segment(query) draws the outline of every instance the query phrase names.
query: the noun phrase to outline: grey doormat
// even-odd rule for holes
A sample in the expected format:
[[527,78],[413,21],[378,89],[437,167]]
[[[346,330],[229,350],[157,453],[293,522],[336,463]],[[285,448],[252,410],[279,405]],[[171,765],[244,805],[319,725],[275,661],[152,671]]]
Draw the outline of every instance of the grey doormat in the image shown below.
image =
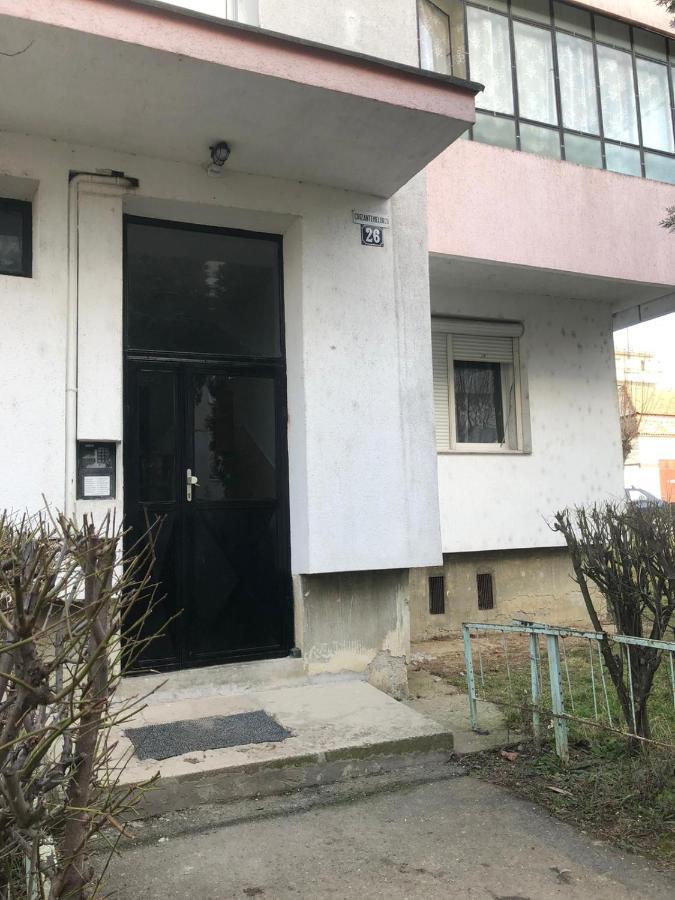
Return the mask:
[[136,758],[151,759],[161,760],[193,752],[258,743],[283,741],[292,734],[263,710],[256,711],[225,716],[219,716],[172,722],[127,729],[126,734],[134,745]]

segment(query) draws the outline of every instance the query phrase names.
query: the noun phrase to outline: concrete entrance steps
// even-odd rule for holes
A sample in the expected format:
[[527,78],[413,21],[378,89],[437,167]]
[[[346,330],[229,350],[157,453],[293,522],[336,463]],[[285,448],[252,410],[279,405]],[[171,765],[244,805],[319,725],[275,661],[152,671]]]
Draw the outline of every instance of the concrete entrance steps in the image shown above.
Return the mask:
[[[165,700],[153,697],[147,707],[119,731],[116,751],[120,759],[128,755],[130,760],[120,779],[121,784],[143,782],[158,772],[162,775],[156,787],[146,794],[140,815],[150,816],[207,804],[229,802],[247,798],[277,795],[300,789],[342,782],[365,776],[399,773],[403,781],[412,770],[423,771],[425,766],[439,766],[449,760],[453,745],[452,734],[431,719],[412,710],[364,682],[355,680],[253,691]],[[292,733],[285,741],[192,752],[161,761],[136,759],[125,729],[136,726],[261,710],[265,710]]]
[[265,690],[309,684],[302,659],[285,657],[280,658],[180,670],[167,673],[156,673],[124,678],[118,692],[121,699],[152,694],[151,704],[215,695],[237,694],[255,690]]

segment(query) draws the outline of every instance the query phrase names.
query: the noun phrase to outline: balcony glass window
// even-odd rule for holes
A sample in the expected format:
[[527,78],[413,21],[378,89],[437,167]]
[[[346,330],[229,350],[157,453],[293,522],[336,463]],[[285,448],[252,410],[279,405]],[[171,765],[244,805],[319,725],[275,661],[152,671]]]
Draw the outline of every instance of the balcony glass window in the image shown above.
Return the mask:
[[519,22],[514,22],[514,34],[520,115],[525,118],[550,124],[558,124],[554,80],[552,52],[550,31]]
[[[675,42],[664,35],[574,6],[562,0],[432,0],[420,0],[420,46],[422,66],[484,83],[486,89],[476,96],[477,120],[469,138],[616,172],[673,182],[675,165]],[[421,8],[435,6],[442,16]]]
[[636,62],[643,144],[648,148],[666,151],[672,153],[674,149],[668,78],[668,70],[665,65],[639,58]]
[[557,48],[563,125],[569,129],[594,134],[599,134],[598,106],[594,65],[593,47],[590,41],[568,34],[562,33],[557,36]]
[[637,121],[632,61],[629,53],[600,45],[597,49],[600,87],[602,102],[602,112],[605,136],[614,140],[637,144],[638,140]]
[[452,70],[449,18],[438,6],[431,2],[419,3],[419,36],[420,56],[422,68],[449,74]]
[[485,85],[485,90],[478,96],[477,105],[487,110],[512,114],[514,110],[514,101],[511,76],[512,63],[509,36],[509,21],[507,17],[472,7],[467,7],[468,50],[471,69],[471,77]]

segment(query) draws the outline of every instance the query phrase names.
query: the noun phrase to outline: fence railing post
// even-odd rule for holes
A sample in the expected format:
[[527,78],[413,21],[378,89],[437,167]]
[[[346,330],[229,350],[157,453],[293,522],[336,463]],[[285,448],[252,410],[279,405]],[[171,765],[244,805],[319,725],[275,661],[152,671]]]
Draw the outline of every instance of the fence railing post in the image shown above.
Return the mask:
[[568,739],[562,688],[559,637],[555,634],[547,634],[547,646],[552,709],[556,751],[562,763],[567,765],[569,758]]
[[475,688],[475,677],[474,672],[470,629],[465,625],[463,625],[463,633],[465,668],[469,701],[469,711],[471,728],[475,731],[478,729],[477,708]]
[[538,637],[536,633],[530,632],[529,637],[529,649],[531,681],[532,721],[533,735],[536,743],[539,744],[541,736],[540,695]]

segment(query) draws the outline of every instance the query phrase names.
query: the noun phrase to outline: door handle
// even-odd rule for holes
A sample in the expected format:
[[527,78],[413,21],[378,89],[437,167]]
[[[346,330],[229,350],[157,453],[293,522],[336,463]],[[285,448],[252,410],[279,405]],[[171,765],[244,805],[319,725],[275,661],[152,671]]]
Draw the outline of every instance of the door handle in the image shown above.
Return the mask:
[[189,467],[186,471],[186,496],[187,502],[191,502],[193,498],[193,487],[199,486],[198,477],[192,474],[192,471]]

